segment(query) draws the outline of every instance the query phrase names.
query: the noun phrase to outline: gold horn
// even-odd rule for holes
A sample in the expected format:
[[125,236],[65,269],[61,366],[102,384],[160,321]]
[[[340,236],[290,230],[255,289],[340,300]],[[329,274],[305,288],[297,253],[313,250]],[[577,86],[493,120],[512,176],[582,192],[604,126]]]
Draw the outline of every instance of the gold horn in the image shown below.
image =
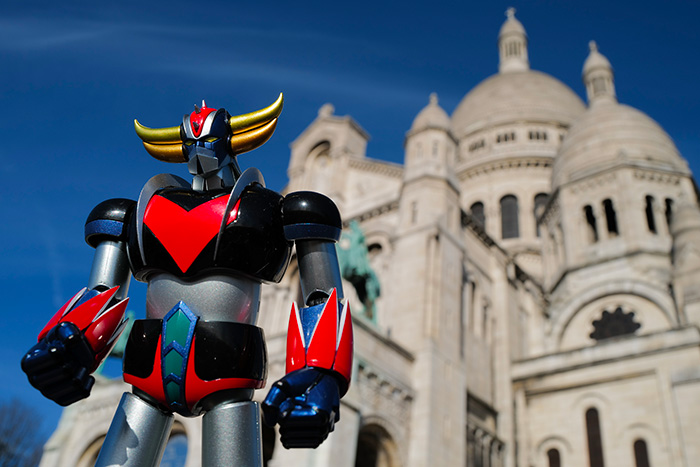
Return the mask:
[[183,145],[178,143],[168,144],[154,144],[144,141],[143,144],[147,152],[156,159],[166,162],[179,163],[188,161],[183,150]]
[[243,115],[235,116],[231,116],[229,119],[229,124],[233,134],[235,135],[261,126],[278,117],[282,110],[283,104],[283,95],[281,92],[276,101],[271,105],[263,109]]
[[230,139],[230,146],[234,154],[241,154],[252,150],[264,144],[273,134],[277,123],[277,118],[274,118],[273,120],[264,125],[245,132],[233,135]]
[[180,126],[164,128],[149,128],[142,125],[136,120],[134,120],[134,124],[137,135],[145,142],[158,144],[181,143],[182,139],[180,133]]

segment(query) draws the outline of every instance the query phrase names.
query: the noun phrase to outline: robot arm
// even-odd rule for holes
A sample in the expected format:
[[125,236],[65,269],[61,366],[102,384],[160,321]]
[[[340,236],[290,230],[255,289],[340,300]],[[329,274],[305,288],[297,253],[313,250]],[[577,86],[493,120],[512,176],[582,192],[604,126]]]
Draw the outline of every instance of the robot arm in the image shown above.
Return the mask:
[[30,383],[45,396],[61,405],[66,406],[89,395],[95,379],[89,374],[96,370],[116,342],[125,325],[124,315],[128,301],[125,297],[129,287],[130,271],[125,247],[126,221],[135,202],[119,199],[106,201],[95,208],[87,219],[85,230],[87,243],[96,248],[92,269],[87,287],[81,290],[62,307],[58,311],[39,334],[37,344],[22,358],[22,369],[27,375]]
[[303,300],[302,309],[293,304],[289,325],[287,340],[287,374],[273,385],[263,405],[263,413],[268,424],[279,423],[282,443],[287,448],[316,448],[333,431],[335,422],[339,420],[339,400],[347,392],[350,382],[353,352],[352,321],[348,304],[341,303],[343,293],[335,246],[341,231],[340,215],[332,201],[321,194],[310,192],[297,192],[289,195],[284,199],[283,210],[286,237],[296,243]]

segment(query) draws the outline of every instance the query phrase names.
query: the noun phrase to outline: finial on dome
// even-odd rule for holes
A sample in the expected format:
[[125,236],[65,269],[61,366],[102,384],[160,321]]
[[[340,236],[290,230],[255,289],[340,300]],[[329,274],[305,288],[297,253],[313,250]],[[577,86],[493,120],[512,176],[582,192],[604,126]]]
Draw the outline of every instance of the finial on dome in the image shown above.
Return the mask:
[[529,70],[529,65],[527,45],[527,35],[525,29],[518,19],[515,18],[515,8],[511,7],[506,10],[506,20],[500,29],[498,41],[499,51],[499,72],[525,71]]
[[430,105],[438,105],[438,97],[437,93],[433,92],[429,95],[429,101]]
[[612,67],[607,58],[600,53],[596,42],[592,40],[589,43],[589,54],[584,63],[583,72],[583,80],[586,87],[589,104],[596,102],[617,102],[614,84],[614,77]]

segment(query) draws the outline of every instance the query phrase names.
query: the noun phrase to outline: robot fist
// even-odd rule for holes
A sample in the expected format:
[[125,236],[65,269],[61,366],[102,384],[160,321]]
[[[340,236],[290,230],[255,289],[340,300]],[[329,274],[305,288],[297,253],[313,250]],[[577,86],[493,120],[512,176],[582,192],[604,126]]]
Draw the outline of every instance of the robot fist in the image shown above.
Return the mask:
[[329,433],[333,431],[335,422],[339,421],[339,384],[335,377],[329,372],[310,367],[306,367],[287,374],[273,385],[262,406],[265,423],[272,426],[279,422],[282,445],[286,448],[316,448],[326,439]]
[[47,324],[38,336],[38,343],[22,358],[22,369],[27,375],[30,383],[45,396],[63,406],[87,397],[94,383],[94,378],[90,376],[110,351],[125,326],[124,315],[127,299],[114,302],[113,298],[118,286],[103,292],[83,289],[64,305]]
[[86,340],[75,324],[68,322],[62,322],[51,329],[23,358],[21,363],[23,371],[28,375],[29,382],[45,396],[63,407],[88,396],[95,380],[90,374],[90,369],[93,365],[94,355]]

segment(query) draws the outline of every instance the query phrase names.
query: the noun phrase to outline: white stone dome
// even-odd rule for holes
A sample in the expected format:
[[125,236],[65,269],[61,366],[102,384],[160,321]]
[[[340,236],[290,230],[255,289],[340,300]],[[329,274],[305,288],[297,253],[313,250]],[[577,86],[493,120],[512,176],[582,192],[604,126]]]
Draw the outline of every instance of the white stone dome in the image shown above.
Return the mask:
[[687,163],[680,155],[672,140],[658,124],[642,112],[629,106],[612,102],[602,102],[590,107],[572,126],[564,140],[553,165],[552,182],[553,189],[573,180],[598,172],[622,163],[686,174],[690,174]]
[[505,73],[500,73],[488,78],[477,86],[464,97],[452,115],[452,126],[455,136],[459,139],[475,131],[497,125],[516,121],[547,122],[570,125],[585,111],[585,106],[579,97],[566,85],[547,74],[532,70]]
[[431,93],[430,95],[429,104],[418,113],[413,122],[409,132],[414,133],[429,128],[435,128],[447,131],[450,131],[450,118],[443,108],[438,103],[438,98],[436,93]]

